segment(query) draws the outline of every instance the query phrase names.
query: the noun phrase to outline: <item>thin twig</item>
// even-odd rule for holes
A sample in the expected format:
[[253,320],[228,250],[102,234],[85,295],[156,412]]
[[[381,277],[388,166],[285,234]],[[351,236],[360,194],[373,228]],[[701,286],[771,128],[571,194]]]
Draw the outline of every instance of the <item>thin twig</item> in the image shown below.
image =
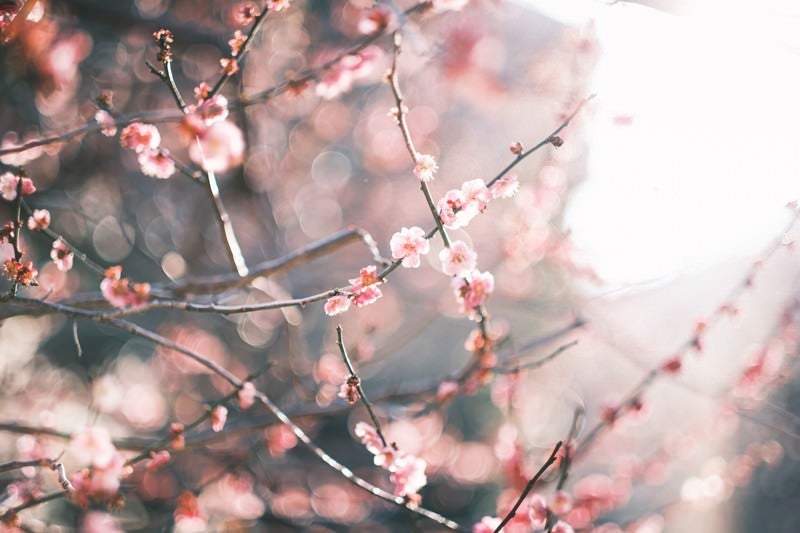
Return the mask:
[[337,344],[345,364],[349,372],[351,377],[355,379],[357,384],[356,388],[359,396],[368,412],[369,415],[384,446],[390,446],[382,430],[381,425],[363,389],[360,378],[357,375],[344,345],[341,325],[337,325]]
[[494,530],[494,533],[499,533],[503,528],[516,514],[516,512],[535,484],[552,464],[556,460],[558,452],[562,446],[562,442],[560,440],[556,445],[546,462],[541,467],[526,485],[519,497],[508,513],[501,522]]

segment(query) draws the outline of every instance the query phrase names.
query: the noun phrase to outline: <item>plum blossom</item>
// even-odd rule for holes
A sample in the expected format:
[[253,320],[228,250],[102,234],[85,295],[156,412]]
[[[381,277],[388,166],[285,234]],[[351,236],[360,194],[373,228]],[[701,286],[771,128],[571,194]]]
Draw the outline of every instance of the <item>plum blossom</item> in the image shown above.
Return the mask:
[[106,429],[102,427],[93,426],[85,428],[73,436],[70,445],[70,450],[80,463],[90,465],[97,468],[105,468],[111,464],[117,451],[112,442],[110,435]]
[[139,122],[135,122],[123,128],[120,134],[120,145],[124,148],[132,150],[138,153],[148,150],[154,150],[160,145],[161,139],[160,133],[156,126]]
[[463,9],[469,2],[469,0],[433,0],[433,10],[436,12],[455,11],[459,11]]
[[27,221],[27,228],[32,231],[39,230],[43,230],[49,227],[51,220],[50,212],[46,209],[35,209]]
[[417,154],[415,159],[416,161],[414,172],[417,178],[426,183],[432,181],[438,168],[437,162],[433,156],[428,154]]
[[117,128],[116,123],[112,115],[108,111],[101,109],[96,112],[94,119],[101,127],[101,134],[107,137],[113,137],[117,132]]
[[560,521],[556,522],[552,529],[552,533],[574,533],[574,529],[567,523],[559,520]]
[[17,197],[17,191],[21,182],[21,192],[22,196],[28,196],[37,191],[31,179],[24,177],[21,178],[9,172],[0,175],[0,194],[6,201],[14,201]]
[[208,530],[208,525],[199,504],[198,499],[191,491],[184,491],[178,498],[174,516],[175,526],[174,531],[177,533],[202,532]]
[[155,471],[159,470],[162,466],[166,464],[171,460],[171,456],[168,450],[162,450],[157,452],[151,452],[151,458],[146,467],[148,471]]
[[246,40],[246,36],[242,32],[241,30],[236,30],[234,33],[234,37],[228,41],[228,43],[231,49],[231,54],[234,58],[239,55]]
[[81,533],[123,533],[123,530],[115,517],[107,513],[99,511],[89,511],[84,516],[82,520],[80,529]]
[[490,199],[490,192],[481,178],[467,181],[463,184],[461,189],[467,204],[468,208],[480,213],[484,212]]
[[515,195],[519,188],[519,182],[517,174],[512,174],[503,176],[492,184],[489,188],[493,199],[510,198]]
[[463,241],[459,240],[451,243],[450,247],[444,249],[440,252],[439,257],[442,263],[442,268],[445,274],[453,276],[466,276],[474,270],[477,262],[477,254]]
[[13,258],[12,258],[5,261],[3,265],[3,272],[9,280],[14,280],[19,283],[26,286],[37,286],[38,284],[37,278],[39,270],[35,269],[32,262],[23,263]]
[[453,283],[457,298],[461,304],[461,312],[471,317],[473,317],[477,309],[486,302],[489,296],[494,290],[495,282],[493,275],[489,272],[482,272],[475,270],[468,275],[470,276],[463,278],[454,278]]
[[239,71],[239,66],[237,60],[234,58],[223,58],[219,60],[219,62],[221,67],[224,75],[231,76]]
[[548,516],[548,508],[545,500],[541,495],[535,494],[529,498],[529,506],[528,515],[530,520],[531,526],[534,530],[543,529],[546,524]]
[[340,386],[340,390],[337,396],[345,400],[351,405],[356,403],[359,398],[358,387],[360,382],[358,376],[349,376],[344,383]]
[[350,307],[351,302],[349,296],[342,294],[338,294],[328,299],[324,305],[324,311],[328,316],[332,316],[340,314],[348,310]]
[[121,454],[115,451],[106,465],[100,466],[94,465],[91,469],[87,468],[75,473],[70,479],[74,489],[73,496],[82,507],[87,507],[92,500],[102,501],[108,501],[115,497],[119,490],[122,477],[126,474],[125,460]]
[[290,7],[290,0],[267,0],[267,7],[269,11],[277,11],[275,12],[281,11]]
[[462,191],[458,189],[452,189],[447,192],[444,197],[441,198],[437,204],[437,209],[441,222],[449,228],[456,229],[467,225],[475,215],[475,212],[466,208],[468,204],[466,197]]
[[228,105],[228,100],[222,95],[216,95],[214,96],[203,100],[195,110],[195,111],[202,119],[207,127],[215,123],[225,120],[229,114]]
[[355,434],[370,453],[375,454],[379,453],[384,447],[382,440],[374,427],[365,422],[358,422],[353,430]]
[[551,496],[550,507],[553,512],[557,515],[563,515],[569,512],[573,506],[573,497],[567,492],[562,490],[558,490]]
[[194,95],[200,104],[207,99],[212,89],[213,88],[204,81],[198,84],[193,90]]
[[197,132],[196,136],[189,145],[189,154],[192,161],[199,165],[205,170],[211,172],[219,172],[240,164],[243,160],[245,147],[243,134],[237,126],[228,120],[224,120],[213,124],[202,132]]
[[484,516],[479,523],[474,524],[472,533],[493,533],[498,526],[502,523],[500,518],[494,517]]
[[256,390],[252,382],[246,381],[241,387],[237,394],[240,409],[245,410],[249,408],[254,404],[255,400]]
[[421,228],[416,226],[409,228],[403,227],[401,230],[393,235],[390,241],[390,246],[393,259],[402,259],[402,266],[409,268],[416,268],[420,266],[420,254],[427,254],[430,250],[430,243],[425,237],[425,231]]
[[146,150],[139,153],[137,157],[139,163],[143,174],[155,178],[162,179],[166,179],[172,176],[175,172],[175,164],[173,160],[160,150]]
[[117,307],[137,306],[146,303],[149,298],[150,288],[149,284],[145,283],[132,284],[128,278],[121,278],[122,267],[118,266],[113,266],[105,270],[104,275],[105,276],[100,286],[101,292],[108,302]]
[[50,256],[59,271],[65,272],[69,271],[73,266],[74,255],[70,248],[59,238],[53,242]]
[[256,17],[259,13],[254,2],[249,1],[243,2],[233,8],[233,18],[235,23],[241,26],[246,26],[253,23]]
[[352,302],[358,307],[362,307],[373,303],[382,296],[382,291],[376,286],[383,281],[378,277],[376,266],[372,265],[361,269],[358,278],[350,279],[352,294]]
[[226,407],[222,405],[217,405],[211,412],[210,417],[211,427],[214,432],[219,432],[223,430],[227,419],[228,411]]
[[427,465],[426,461],[418,457],[408,454],[399,454],[399,456],[389,470],[393,473],[390,476],[390,481],[395,484],[395,494],[403,497],[416,495],[427,483],[427,479],[425,472]]
[[385,30],[387,27],[392,26],[396,23],[396,18],[393,11],[388,7],[384,5],[378,5],[363,12],[358,22],[358,30],[361,34],[370,35]]

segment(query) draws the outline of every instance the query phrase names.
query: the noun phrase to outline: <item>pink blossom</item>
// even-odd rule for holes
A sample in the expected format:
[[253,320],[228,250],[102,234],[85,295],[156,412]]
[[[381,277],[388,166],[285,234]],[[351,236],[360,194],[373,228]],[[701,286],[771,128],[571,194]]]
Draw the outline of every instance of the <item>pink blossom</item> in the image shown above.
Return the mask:
[[519,182],[518,177],[515,173],[510,175],[505,175],[493,183],[490,187],[491,194],[493,199],[510,198],[515,195],[519,188]]
[[245,410],[249,408],[254,404],[255,400],[256,390],[252,382],[246,381],[242,386],[237,395],[239,401],[239,405],[240,409]]
[[451,243],[450,247],[444,249],[440,252],[439,257],[442,263],[442,268],[445,274],[453,276],[465,276],[475,269],[477,258],[477,254],[465,243],[459,240]]
[[107,430],[101,427],[88,427],[74,435],[70,443],[70,449],[72,453],[81,464],[89,464],[96,468],[105,468],[112,464],[117,451]]
[[234,58],[223,58],[219,60],[219,61],[223,74],[227,76],[231,76],[239,71],[239,66],[237,60]]
[[135,122],[123,128],[120,134],[120,145],[124,148],[132,150],[138,153],[148,150],[155,150],[160,144],[161,140],[160,133],[155,125]]
[[384,447],[382,440],[374,427],[365,422],[358,422],[353,430],[355,434],[370,453],[376,454],[380,452]]
[[552,533],[574,533],[574,529],[567,523],[559,520],[552,528]]
[[73,266],[74,255],[70,248],[60,239],[56,239],[53,243],[50,255],[51,258],[58,269],[63,272],[69,271]]
[[113,137],[117,132],[117,127],[114,119],[112,115],[106,111],[101,109],[96,112],[94,119],[101,127],[101,134],[108,137]]
[[122,268],[119,266],[113,266],[105,270],[104,278],[100,285],[101,292],[108,302],[117,307],[122,307],[142,305],[148,301],[150,290],[150,285],[146,283],[131,284],[129,279],[121,277]]
[[443,224],[449,228],[456,229],[467,225],[475,215],[476,211],[467,208],[468,204],[467,199],[462,190],[452,189],[447,192],[444,197],[441,198],[437,204],[437,211]]
[[49,211],[45,209],[34,209],[32,216],[28,217],[27,225],[28,229],[33,231],[36,230],[43,230],[49,227],[51,220],[51,216]]
[[543,529],[546,524],[548,516],[548,508],[545,500],[541,495],[535,494],[529,498],[529,512],[530,525],[534,530]]
[[370,35],[384,30],[391,25],[392,27],[396,22],[394,13],[389,7],[382,5],[378,5],[363,12],[358,22],[358,31],[365,35]]
[[249,2],[243,2],[237,6],[234,7],[233,14],[234,22],[242,26],[248,25],[254,22],[256,16],[258,16],[258,11],[254,2],[247,1]]
[[206,126],[208,126],[226,119],[229,113],[228,106],[228,100],[222,95],[216,95],[211,98],[205,100],[197,107],[196,112],[203,120]]
[[267,0],[267,7],[269,11],[275,11],[277,12],[286,9],[290,8],[290,0]]
[[358,307],[363,307],[371,304],[378,300],[382,295],[382,291],[378,287],[371,285],[358,290],[353,295],[352,302]]
[[428,154],[416,154],[416,162],[414,172],[417,178],[426,183],[432,181],[438,168],[437,162],[433,156]]
[[427,254],[430,249],[430,243],[425,237],[425,231],[419,227],[413,227],[409,228],[403,227],[401,230],[393,235],[390,241],[390,246],[393,259],[402,259],[402,266],[409,268],[416,268],[420,266],[420,254]]
[[359,398],[358,385],[359,387],[359,378],[356,376],[350,376],[341,384],[339,392],[337,396],[345,400],[351,405],[356,403]]
[[151,452],[151,458],[146,467],[148,471],[154,471],[159,470],[162,466],[166,464],[171,460],[171,456],[168,450],[162,450],[157,452]]
[[475,270],[469,274],[467,278],[454,278],[453,285],[457,297],[462,305],[461,311],[467,315],[472,316],[477,308],[484,304],[488,297],[494,290],[495,283],[493,275],[489,272],[482,272]]
[[125,461],[122,455],[115,452],[105,466],[95,466],[91,469],[84,469],[74,474],[70,479],[74,489],[74,496],[81,505],[85,507],[93,500],[108,501],[118,493],[121,479],[125,473]]
[[390,477],[390,481],[395,484],[394,493],[399,496],[407,496],[416,495],[427,483],[427,479],[425,472],[427,465],[426,461],[413,455],[408,454],[400,457],[394,463],[394,470]]
[[568,492],[561,490],[557,490],[551,497],[550,507],[555,515],[563,515],[569,512],[573,506],[573,498]]
[[443,381],[439,386],[437,390],[436,398],[438,402],[443,402],[450,399],[454,397],[458,394],[460,386],[457,382],[451,381]]
[[473,533],[493,533],[498,526],[502,523],[500,518],[494,517],[484,516],[479,523],[474,524],[473,529]]
[[115,517],[107,513],[99,511],[89,511],[83,517],[80,530],[81,533],[123,533],[123,530]]
[[211,172],[219,172],[240,164],[244,156],[244,138],[240,129],[230,121],[225,120],[213,124],[200,134],[190,143],[189,150],[190,158],[205,170]]
[[485,210],[490,199],[490,192],[481,178],[467,181],[463,184],[461,189],[469,209],[473,209],[478,213],[483,213]]
[[17,197],[17,191],[21,181],[21,190],[22,196],[28,196],[37,191],[31,179],[25,177],[21,178],[9,172],[7,172],[0,176],[0,194],[6,201],[14,201]]
[[213,432],[218,432],[222,431],[226,422],[228,413],[228,409],[222,405],[217,405],[212,411],[210,417],[211,427]]
[[228,41],[228,43],[231,49],[231,56],[235,57],[239,55],[246,40],[246,36],[240,30],[236,30],[232,39]]
[[213,88],[204,81],[198,84],[193,90],[194,95],[200,104],[207,99],[212,89]]
[[139,153],[137,158],[143,174],[152,177],[160,179],[166,179],[172,176],[175,172],[175,165],[174,161],[160,150],[146,150]]
[[332,297],[327,300],[324,306],[324,312],[329,316],[337,315],[348,310],[350,306],[350,298],[346,295],[340,294]]
[[453,11],[459,11],[465,7],[469,2],[469,0],[433,0],[433,7],[434,11],[438,12]]

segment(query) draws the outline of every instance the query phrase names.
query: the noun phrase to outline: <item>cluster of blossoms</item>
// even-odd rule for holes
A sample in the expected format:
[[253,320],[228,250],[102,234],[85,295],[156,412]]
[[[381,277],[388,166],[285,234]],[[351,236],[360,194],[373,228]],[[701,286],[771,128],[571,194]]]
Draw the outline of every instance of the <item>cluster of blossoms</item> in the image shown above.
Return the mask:
[[130,472],[125,466],[125,459],[117,450],[112,442],[109,434],[105,429],[97,427],[89,427],[74,436],[70,445],[71,452],[80,462],[90,466],[75,473],[70,480],[74,488],[73,496],[79,505],[87,508],[91,502],[109,502],[114,499],[119,491],[121,479]]
[[226,120],[229,113],[227,99],[221,95],[216,95],[209,97],[211,88],[203,81],[194,91],[198,101],[197,105],[188,106],[187,113],[180,126],[181,132],[185,135],[189,148],[189,155],[192,161],[208,172],[220,172],[241,164],[244,158],[245,144],[242,132],[233,122]]
[[158,129],[155,125],[135,122],[122,129],[120,136],[120,145],[124,148],[137,152],[137,159],[143,173],[148,176],[161,179],[167,179],[175,173],[175,163],[159,146],[161,142],[161,136]]
[[427,465],[426,461],[413,455],[402,452],[392,445],[386,445],[375,428],[364,422],[359,422],[354,429],[356,435],[369,452],[374,455],[374,462],[376,466],[381,466],[390,472],[390,480],[394,485],[394,494],[406,498],[411,503],[418,504],[420,500],[419,492],[427,483],[425,472]]
[[127,278],[121,276],[122,270],[122,266],[112,266],[105,270],[104,274],[105,276],[100,285],[101,291],[106,300],[114,306],[120,308],[142,305],[148,301],[150,292],[150,285],[146,283],[133,283]]
[[21,178],[9,172],[0,175],[0,196],[7,201],[13,201],[17,198],[18,190],[19,190],[22,196],[28,196],[37,191],[31,179],[24,177]]
[[25,263],[13,258],[4,261],[3,272],[9,280],[13,280],[25,286],[34,286],[38,285],[37,276],[39,275],[37,270],[30,261]]
[[349,280],[350,286],[344,289],[342,293],[335,295],[327,300],[324,306],[325,313],[331,316],[346,312],[350,307],[351,303],[358,307],[362,307],[374,303],[382,296],[382,292],[378,286],[384,281],[377,274],[377,268],[373,264],[360,270],[359,277],[355,278]]

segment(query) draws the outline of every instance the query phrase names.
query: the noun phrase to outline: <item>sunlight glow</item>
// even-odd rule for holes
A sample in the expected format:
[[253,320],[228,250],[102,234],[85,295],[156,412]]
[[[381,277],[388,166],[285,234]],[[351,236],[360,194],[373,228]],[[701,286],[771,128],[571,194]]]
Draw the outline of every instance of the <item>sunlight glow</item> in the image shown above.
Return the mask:
[[784,205],[800,195],[800,34],[795,31],[800,21],[800,3],[791,1],[695,2],[687,13],[677,16],[635,4],[577,0],[528,0],[539,10],[567,24],[595,24],[602,56],[595,72],[593,91],[598,94],[588,133],[589,160],[586,180],[576,190],[566,215],[566,226],[572,229],[577,252],[611,285],[667,280],[681,273],[706,267],[727,259],[756,253],[776,236],[789,217]]

